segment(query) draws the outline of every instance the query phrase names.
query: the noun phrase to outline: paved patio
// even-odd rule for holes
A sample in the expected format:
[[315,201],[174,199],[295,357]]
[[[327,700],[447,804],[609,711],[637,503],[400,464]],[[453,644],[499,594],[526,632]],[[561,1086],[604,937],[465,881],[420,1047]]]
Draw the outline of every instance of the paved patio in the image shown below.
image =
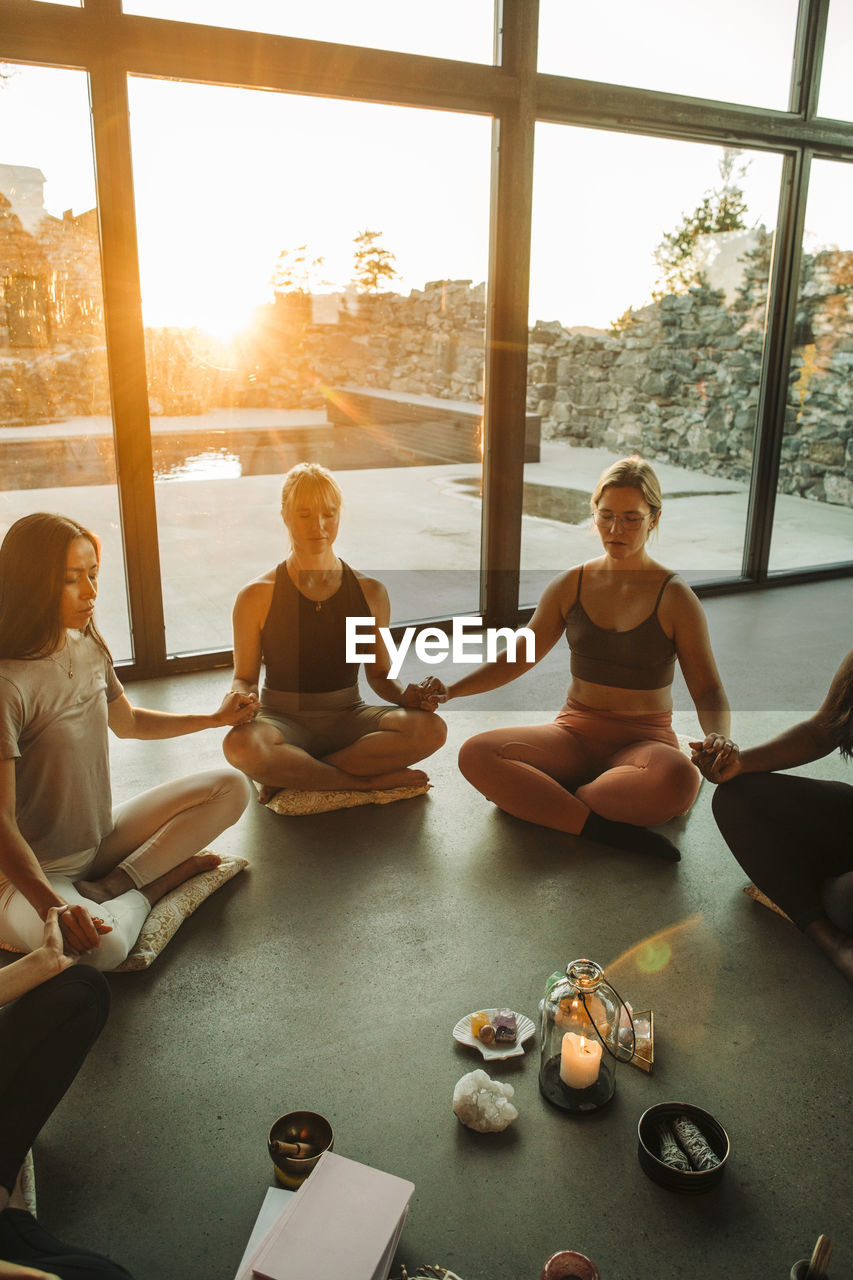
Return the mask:
[[[338,470],[346,506],[338,547],[345,560],[387,582],[395,623],[477,611],[480,531],[479,466],[468,463]],[[237,459],[205,449],[187,466],[183,475],[157,482],[156,497],[169,652],[207,651],[230,646],[230,613],[237,589],[284,557],[287,545],[278,513],[281,473],[240,475]],[[744,484],[667,464],[655,464],[666,496],[656,553],[690,580],[739,574],[749,493]],[[0,528],[39,508],[65,512],[97,531],[104,542],[104,566],[98,619],[119,661],[132,653],[126,606],[117,492],[111,484],[0,491]],[[853,556],[853,510],[780,494],[778,499],[771,569],[780,570],[841,562]],[[586,517],[574,524],[525,514],[522,532],[522,598],[531,605],[554,573],[596,553],[597,539]],[[210,434],[211,430],[301,430],[325,428],[324,414],[299,411],[223,410],[193,418],[153,419],[155,436]],[[606,450],[576,448],[560,442],[544,442],[540,462],[525,465],[525,483],[588,493],[614,455]],[[8,428],[3,432],[37,431],[53,437],[63,434],[102,435],[110,428],[107,418],[85,418],[38,428]]]

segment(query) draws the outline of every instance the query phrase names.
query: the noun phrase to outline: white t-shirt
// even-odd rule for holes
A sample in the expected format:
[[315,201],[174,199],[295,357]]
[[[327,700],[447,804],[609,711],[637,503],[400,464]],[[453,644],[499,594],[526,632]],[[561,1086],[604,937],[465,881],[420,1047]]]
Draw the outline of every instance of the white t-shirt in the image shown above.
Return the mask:
[[[96,848],[113,827],[109,762],[107,704],[124,692],[107,654],[91,637],[69,630],[67,646],[54,658],[0,660],[0,760],[15,759],[16,815],[20,831],[41,863]],[[73,676],[68,675],[69,658]]]

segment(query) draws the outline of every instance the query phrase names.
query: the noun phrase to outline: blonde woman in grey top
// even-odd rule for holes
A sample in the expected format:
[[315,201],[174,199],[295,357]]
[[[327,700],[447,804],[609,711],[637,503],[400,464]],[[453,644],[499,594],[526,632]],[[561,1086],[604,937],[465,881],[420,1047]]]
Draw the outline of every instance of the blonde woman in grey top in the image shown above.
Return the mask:
[[107,729],[124,738],[161,739],[248,722],[256,712],[254,699],[230,692],[213,715],[170,714],[131,706],[115,674],[109,652],[93,623],[101,551],[96,537],[73,520],[39,512],[14,523],[0,547],[0,942],[26,952],[39,948],[48,911],[56,906],[66,952],[105,970],[115,968],[128,954],[153,903],[165,892],[220,861],[216,855],[200,852],[243,813],[250,794],[245,778],[232,769],[216,769],[165,783],[117,807],[112,807]]

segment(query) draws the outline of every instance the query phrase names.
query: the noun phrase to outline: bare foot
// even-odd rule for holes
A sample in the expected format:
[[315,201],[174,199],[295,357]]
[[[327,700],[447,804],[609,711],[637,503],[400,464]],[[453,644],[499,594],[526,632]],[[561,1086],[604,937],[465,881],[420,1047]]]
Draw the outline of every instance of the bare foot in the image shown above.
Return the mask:
[[262,805],[267,805],[280,790],[285,789],[272,785],[262,785],[258,794],[258,802]]
[[152,905],[165,894],[194,876],[218,866],[222,860],[219,855],[211,853],[197,853],[148,884],[144,886],[140,890]]
[[122,868],[116,868],[99,880],[87,881],[82,879],[74,883],[75,887],[80,894],[99,904],[111,900],[136,887],[128,874]]
[[425,785],[429,781],[428,776],[423,770],[406,768],[386,773],[367,776],[359,778],[356,789],[365,790],[384,790],[399,787],[413,787]]

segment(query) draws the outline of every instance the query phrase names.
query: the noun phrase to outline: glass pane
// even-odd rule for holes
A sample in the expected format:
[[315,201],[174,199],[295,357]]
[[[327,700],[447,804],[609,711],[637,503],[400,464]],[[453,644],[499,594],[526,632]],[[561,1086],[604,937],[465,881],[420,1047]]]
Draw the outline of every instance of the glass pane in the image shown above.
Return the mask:
[[851,80],[850,69],[853,64],[853,6],[849,0],[840,2],[833,0],[829,9],[819,99],[819,114],[824,117],[849,120],[853,119],[853,84]]
[[0,134],[4,139],[4,156],[17,162],[0,164],[0,521],[3,533],[20,516],[42,510],[61,512],[91,529],[103,540],[103,565],[97,613],[99,626],[117,662],[132,658],[115,469],[110,398],[107,370],[87,77],[80,72],[23,66],[4,66],[0,89]]
[[[131,123],[168,649],[172,653],[229,648],[232,600],[239,588],[287,554],[279,499],[282,474],[299,460],[321,462],[339,475],[348,509],[337,546],[345,560],[389,585],[395,621],[476,610],[480,508],[447,479],[461,476],[478,491],[491,134],[486,118],[132,78]],[[433,569],[429,588],[414,575]]]
[[123,12],[128,13],[287,36],[490,64],[493,60],[494,0],[467,0],[462,6],[455,0],[431,0],[428,6],[391,0],[365,0],[357,5],[350,0],[317,0],[309,6],[298,0],[245,0],[237,7],[232,0],[123,0]]
[[811,170],[786,423],[770,557],[770,571],[834,563],[853,560],[853,296],[853,238],[849,214],[853,197],[853,166],[815,160]]
[[[589,494],[609,462],[637,451],[654,464],[663,486],[664,508],[654,555],[692,581],[740,575],[762,356],[769,265],[781,173],[781,158],[763,153],[731,152],[709,146],[542,125],[536,131],[528,407],[542,418],[541,462],[527,464],[522,558],[526,603],[532,603],[552,574],[601,553],[589,516]],[[584,198],[565,199],[565,174]]]
[[678,0],[612,0],[606,5],[568,3],[564,0],[540,0],[539,71],[554,74],[737,103],[787,110],[797,14],[797,0],[719,0],[712,9]]

